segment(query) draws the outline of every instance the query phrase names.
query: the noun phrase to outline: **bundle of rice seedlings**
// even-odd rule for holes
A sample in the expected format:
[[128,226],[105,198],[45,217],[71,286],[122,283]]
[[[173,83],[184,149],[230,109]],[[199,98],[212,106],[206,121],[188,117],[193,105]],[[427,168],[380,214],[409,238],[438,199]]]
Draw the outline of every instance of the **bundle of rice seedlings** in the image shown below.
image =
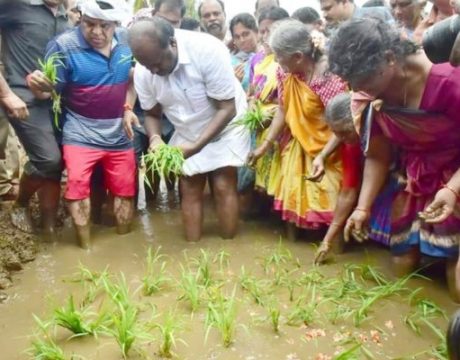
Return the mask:
[[149,171],[153,174],[157,173],[165,178],[169,178],[171,176],[175,176],[177,177],[182,175],[182,168],[185,161],[183,153],[178,147],[171,146],[166,144],[159,144],[152,153],[151,151],[142,157],[146,167],[146,171]]
[[[59,80],[57,73],[57,68],[60,66],[65,66],[62,60],[63,56],[59,53],[55,53],[43,61],[39,59],[38,62],[41,70],[49,81],[55,86]],[[54,115],[54,123],[57,129],[59,129],[59,117],[62,112],[61,105],[61,95],[54,90],[51,92],[52,103],[53,101],[52,108]]]
[[234,122],[235,125],[243,126],[247,129],[252,132],[256,131],[256,130],[265,128],[265,121],[270,118],[270,112],[263,110],[263,105],[261,101],[256,101],[252,109],[247,111],[243,117]]

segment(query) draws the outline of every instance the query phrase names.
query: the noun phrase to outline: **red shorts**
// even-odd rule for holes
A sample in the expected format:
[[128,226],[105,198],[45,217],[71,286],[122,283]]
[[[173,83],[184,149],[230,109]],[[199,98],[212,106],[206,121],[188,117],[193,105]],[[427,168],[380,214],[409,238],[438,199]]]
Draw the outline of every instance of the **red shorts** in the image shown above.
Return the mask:
[[136,169],[135,154],[133,149],[117,151],[110,151],[73,145],[63,145],[63,156],[68,177],[65,198],[68,200],[82,200],[90,197],[90,178],[96,165],[100,163],[103,169],[105,186],[114,196],[125,197],[134,197],[136,190]]
[[341,155],[343,167],[343,173],[342,188],[359,188],[361,184],[362,175],[363,167],[363,156],[359,144],[343,144],[341,148]]

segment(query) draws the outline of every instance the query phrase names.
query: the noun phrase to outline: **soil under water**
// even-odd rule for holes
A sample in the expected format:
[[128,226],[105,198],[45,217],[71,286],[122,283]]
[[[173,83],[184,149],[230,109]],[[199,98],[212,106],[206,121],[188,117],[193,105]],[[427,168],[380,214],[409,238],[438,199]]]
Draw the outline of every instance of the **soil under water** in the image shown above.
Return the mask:
[[[135,300],[143,304],[143,312],[147,313],[148,303],[155,306],[156,320],[161,322],[169,308],[180,318],[181,326],[176,335],[181,341],[173,349],[178,359],[199,360],[203,359],[244,360],[269,359],[277,360],[314,359],[332,359],[337,353],[353,346],[353,342],[343,343],[344,338],[357,339],[377,359],[394,359],[418,353],[439,345],[439,340],[430,329],[422,328],[421,335],[416,335],[403,321],[411,310],[406,296],[396,296],[379,301],[369,310],[369,317],[358,327],[351,321],[338,321],[335,325],[326,320],[328,310],[324,310],[308,325],[287,326],[286,319],[293,306],[285,289],[274,292],[280,304],[281,315],[280,332],[275,333],[266,317],[266,310],[255,302],[238,284],[242,266],[255,277],[271,281],[272,275],[263,273],[262,260],[277,251],[284,230],[279,222],[267,219],[242,222],[239,234],[234,240],[219,239],[217,222],[209,200],[205,210],[204,237],[199,243],[188,243],[183,240],[180,212],[176,197],[162,193],[155,206],[138,216],[132,234],[117,236],[113,228],[93,226],[94,249],[88,252],[77,247],[70,226],[65,227],[59,242],[52,244],[43,244],[43,250],[38,253],[34,262],[12,268],[23,270],[14,275],[14,286],[4,291],[9,298],[0,306],[0,359],[11,360],[33,358],[25,352],[30,346],[37,329],[33,314],[44,320],[51,319],[54,309],[65,305],[70,294],[74,295],[77,302],[84,296],[83,284],[70,281],[78,271],[79,263],[93,271],[102,271],[107,267],[114,276],[124,273]],[[186,265],[185,251],[189,259],[199,257],[201,248],[214,255],[223,250],[229,254],[229,264],[221,274],[217,269],[217,263],[213,264],[211,276],[221,279],[221,289],[228,295],[237,284],[237,316],[238,322],[234,342],[226,349],[215,329],[210,330],[206,340],[206,304],[202,305],[192,316],[186,303],[177,301],[178,293],[176,283],[172,282],[158,293],[148,297],[143,296],[142,291],[135,293],[145,275],[145,260],[148,248],[158,249],[159,245],[167,263],[167,272],[171,278],[180,279],[180,264]],[[69,338],[72,333],[58,328],[52,338],[64,349],[68,360],[74,354],[90,360],[114,360],[123,359],[115,340],[109,336]],[[326,280],[342,273],[345,264],[372,263],[390,279],[391,263],[388,251],[381,247],[370,244],[365,246],[353,246],[343,255],[337,257],[336,261],[318,268]],[[423,287],[419,295],[435,301],[450,316],[456,308],[449,298],[445,283],[439,275],[430,280],[412,278],[407,285],[413,289]],[[295,280],[313,270],[314,243],[320,240],[317,234],[310,239],[302,239],[296,242],[284,240],[282,246],[298,259],[300,267],[290,275]],[[0,246],[7,248],[20,246],[29,249],[15,264],[33,258],[34,248],[32,239],[23,235],[19,236],[4,226],[6,219],[0,218],[0,228],[6,240],[0,240]],[[142,346],[143,354],[130,353],[132,359],[157,359],[159,340],[154,340]],[[444,333],[448,320],[436,318],[435,322]],[[295,300],[304,292],[302,285],[294,289]],[[366,359],[364,352],[358,351],[355,356],[346,359]],[[417,359],[436,358],[424,354]],[[158,330],[151,330],[154,336],[158,336]]]

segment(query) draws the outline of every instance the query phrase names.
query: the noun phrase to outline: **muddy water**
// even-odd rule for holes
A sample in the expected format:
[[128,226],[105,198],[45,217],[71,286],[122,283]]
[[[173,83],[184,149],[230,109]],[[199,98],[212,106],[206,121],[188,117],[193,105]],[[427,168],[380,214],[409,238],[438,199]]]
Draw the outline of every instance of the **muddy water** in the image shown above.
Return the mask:
[[[201,243],[189,244],[183,240],[180,213],[175,199],[169,199],[162,193],[162,198],[155,207],[138,217],[134,232],[125,236],[116,236],[111,228],[94,227],[94,248],[90,253],[76,248],[70,229],[65,230],[59,243],[47,245],[34,262],[27,265],[24,271],[18,275],[14,287],[8,291],[9,300],[0,307],[0,359],[9,360],[31,358],[23,352],[30,346],[31,336],[36,328],[31,314],[36,314],[44,319],[50,318],[54,308],[63,305],[71,292],[77,297],[82,294],[82,286],[67,281],[75,272],[80,262],[93,271],[101,271],[108,265],[112,274],[124,273],[132,289],[138,288],[145,273],[144,264],[147,248],[161,246],[164,254],[168,255],[168,271],[174,277],[178,277],[180,263],[185,261],[183,253],[186,249],[189,257],[197,256],[202,247],[213,254],[225,249],[230,255],[230,264],[222,278],[227,281],[226,287],[231,289],[236,282],[242,265],[256,276],[264,276],[260,264],[261,258],[274,251],[282,233],[282,227],[275,221],[251,221],[242,223],[238,237],[231,241],[221,240],[217,235],[218,230],[212,207],[208,205],[206,209],[205,235]],[[365,345],[374,355],[376,359],[392,359],[417,353],[438,343],[436,339],[428,330],[418,337],[404,324],[403,319],[410,311],[405,299],[393,299],[380,302],[373,307],[372,318],[356,329],[351,322],[332,325],[326,321],[316,324],[312,324],[311,328],[286,326],[285,319],[291,305],[286,294],[278,291],[277,295],[282,305],[282,320],[280,334],[275,334],[267,320],[261,320],[267,313],[239,289],[238,323],[245,325],[237,328],[235,341],[228,349],[222,346],[217,331],[211,330],[205,343],[205,308],[200,309],[191,319],[187,305],[176,302],[177,291],[171,286],[148,299],[139,294],[134,296],[145,304],[150,302],[156,305],[160,316],[171,308],[181,317],[183,326],[178,335],[186,344],[178,343],[175,349],[178,358],[194,360],[207,359],[244,359],[248,360],[265,359],[281,360],[286,359],[319,359],[318,354],[322,353],[331,356],[341,347],[335,341],[340,334],[352,333],[366,340]],[[116,360],[122,358],[114,340],[109,337],[72,339],[68,340],[69,333],[59,329],[56,334],[57,343],[64,348],[67,355],[77,354],[86,359]],[[386,272],[390,269],[389,255],[386,250],[372,245],[365,248],[355,247],[337,259],[336,263],[322,267],[321,271],[331,277],[340,271],[345,263],[359,263],[367,259]],[[424,294],[437,302],[450,315],[456,307],[449,300],[444,283],[437,277],[435,281],[415,280],[410,283],[411,287],[424,287]],[[295,242],[284,241],[284,245],[300,260],[300,272],[310,270],[314,251],[311,240],[303,239]],[[148,358],[156,359],[157,341],[144,346],[144,357],[133,354],[134,359]],[[318,337],[308,338],[312,328],[321,330]],[[378,341],[373,341],[370,330],[380,330]],[[444,330],[447,322],[442,321],[438,324]],[[296,289],[297,297],[301,289]]]

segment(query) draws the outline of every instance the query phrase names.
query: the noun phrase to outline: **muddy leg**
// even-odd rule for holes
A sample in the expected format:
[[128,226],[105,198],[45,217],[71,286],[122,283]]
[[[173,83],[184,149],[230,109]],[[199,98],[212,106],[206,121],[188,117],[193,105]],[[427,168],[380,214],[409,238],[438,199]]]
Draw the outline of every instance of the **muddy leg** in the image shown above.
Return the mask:
[[449,292],[452,298],[455,302],[460,303],[460,259],[448,259],[446,262],[446,275]]
[[80,246],[84,249],[89,249],[91,245],[90,230],[90,211],[91,207],[89,198],[81,200],[71,201],[68,202],[69,211],[71,215],[76,230],[77,240]]
[[298,237],[298,229],[295,224],[290,222],[286,222],[286,236],[289,241],[293,241],[293,242],[297,241]]
[[237,169],[234,167],[227,167],[219,169],[212,172],[210,176],[211,184],[213,191],[216,207],[217,214],[221,231],[221,237],[225,239],[231,239],[236,236],[238,225],[238,205],[237,182]]
[[51,241],[55,240],[56,234],[56,224],[60,195],[60,182],[51,180],[45,180],[42,187],[38,193],[40,205],[41,218],[43,230],[43,234],[47,239]]
[[202,234],[203,212],[203,193],[206,180],[206,174],[200,174],[189,177],[182,177],[179,182],[181,197],[181,204],[182,216],[185,229],[185,234],[186,240],[192,242],[199,241]]
[[392,259],[394,266],[394,271],[396,276],[401,277],[411,273],[416,270],[420,260],[420,253],[418,247],[412,247],[406,254],[395,256],[397,255],[392,255]]
[[132,198],[114,197],[114,203],[113,207],[117,225],[117,230],[116,230],[118,234],[125,234],[131,232],[131,225],[133,217],[134,211],[134,199]]
[[37,190],[42,186],[44,181],[42,178],[34,177],[28,175],[24,173],[23,174],[20,181],[19,192],[17,200],[11,211],[10,217],[13,225],[22,231],[29,233],[33,233],[34,229],[32,221],[28,207],[30,199]]

